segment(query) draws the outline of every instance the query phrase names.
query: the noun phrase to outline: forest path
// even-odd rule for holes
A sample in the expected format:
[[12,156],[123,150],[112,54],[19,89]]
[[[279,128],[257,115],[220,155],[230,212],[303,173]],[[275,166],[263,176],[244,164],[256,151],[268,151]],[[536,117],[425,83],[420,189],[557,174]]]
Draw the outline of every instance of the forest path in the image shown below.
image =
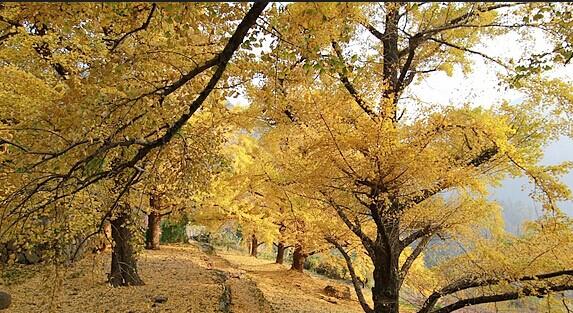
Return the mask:
[[[24,271],[14,271],[10,275],[22,275],[26,272],[41,270],[32,277],[22,277],[22,283],[0,287],[12,295],[12,306],[2,313],[64,312],[105,313],[117,312],[134,313],[157,312],[226,313],[362,313],[361,309],[354,295],[352,300],[340,300],[325,296],[323,290],[326,285],[345,285],[338,281],[289,270],[287,265],[275,264],[271,261],[258,259],[235,252],[214,251],[211,247],[197,243],[188,245],[163,245],[160,250],[143,251],[139,257],[139,271],[145,286],[113,288],[105,282],[111,257],[109,252],[88,256],[72,266],[51,271],[34,266],[26,266]],[[56,283],[64,277],[62,284]]]
[[[58,279],[54,272],[50,273],[41,272],[31,278],[25,279],[23,283],[0,287],[12,295],[12,307],[2,312],[25,313],[39,312],[100,313],[122,312],[129,313],[158,312],[224,313],[246,313],[273,312],[252,280],[240,275],[240,271],[225,260],[215,255],[209,255],[194,245],[162,246],[161,250],[143,251],[139,258],[139,271],[145,286],[112,288],[105,281],[109,270],[110,252],[97,255],[90,255],[72,266],[58,270],[59,277],[66,277],[61,288],[56,287]],[[39,269],[35,266],[28,266],[24,269],[28,272]]]
[[[339,313],[363,313],[352,289],[352,300],[344,300],[336,299],[326,296],[323,291],[324,287],[328,285],[335,285],[339,287],[349,286],[339,281],[307,273],[300,273],[289,269],[291,265],[283,264],[276,264],[272,261],[253,257],[232,252],[217,251],[218,255],[236,268],[245,272],[247,277],[255,281],[265,298],[270,302],[274,313],[320,313],[324,312]],[[368,292],[365,288],[364,292]]]
[[[90,255],[72,266],[59,269],[57,275],[43,271],[30,278],[23,278],[21,283],[0,287],[12,295],[13,305],[2,313],[64,312],[103,313],[119,312],[132,313],[156,312],[227,313],[315,313],[322,312],[347,313],[362,312],[356,300],[337,300],[337,304],[329,303],[321,291],[330,281],[288,270],[287,266],[276,264],[246,256],[221,252],[217,255],[204,246],[196,245],[170,245],[154,251],[143,251],[139,259],[139,271],[145,286],[113,288],[106,283],[106,274],[109,270],[110,253],[106,252],[98,255]],[[25,272],[13,272],[12,275],[21,275],[26,272],[37,270],[37,266],[27,266]],[[56,282],[64,276],[62,287]]]

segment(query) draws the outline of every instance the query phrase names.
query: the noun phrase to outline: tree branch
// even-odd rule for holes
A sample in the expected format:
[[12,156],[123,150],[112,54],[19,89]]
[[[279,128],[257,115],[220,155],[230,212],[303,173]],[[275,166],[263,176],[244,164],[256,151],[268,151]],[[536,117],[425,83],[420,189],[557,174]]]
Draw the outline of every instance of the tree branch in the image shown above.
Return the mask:
[[[484,150],[479,154],[466,163],[465,166],[470,166],[476,168],[491,160],[499,153],[499,149],[496,145],[492,147]],[[409,202],[415,205],[420,203],[428,199],[438,193],[444,190],[448,187],[448,183],[440,182],[433,188],[426,189],[421,191],[421,195],[415,197]]]
[[356,293],[359,302],[364,312],[369,313],[373,313],[373,310],[367,303],[362,292],[357,275],[356,274],[353,266],[352,261],[348,254],[344,249],[335,239],[331,238],[325,238],[328,242],[334,245],[343,256],[350,274],[354,289]]
[[[401,69],[396,88],[396,91],[399,92],[409,84],[405,81],[407,73],[409,72],[415,55],[416,49],[420,43],[421,36],[416,35],[409,39],[409,44],[407,50],[408,54],[405,62]],[[399,55],[400,58],[400,52]]]
[[511,292],[493,295],[488,295],[465,299],[458,301],[432,312],[433,313],[447,313],[455,311],[465,307],[474,305],[512,300],[530,296],[542,297],[552,292],[558,292],[562,291],[573,290],[573,284],[562,284],[564,285],[551,286],[544,288],[533,288],[535,289],[525,288],[520,291],[522,292]]
[[473,54],[480,56],[501,66],[507,69],[507,65],[504,64],[500,61],[483,53],[469,48],[463,47],[447,42],[443,40],[432,37],[429,38],[429,40],[458,50]]
[[411,244],[418,239],[426,236],[434,232],[436,229],[430,225],[427,226],[414,232],[402,240],[401,239],[401,244],[402,248],[405,248]]
[[345,73],[348,71],[342,53],[341,49],[337,42],[333,41],[332,46],[338,58],[343,65],[343,71],[337,71],[339,78],[343,85],[350,94],[355,100],[356,102],[368,116],[372,118],[377,114],[369,108],[368,104],[364,101],[348,78]]
[[426,247],[433,235],[431,233],[424,236],[417,245],[412,252],[406,259],[404,263],[400,269],[400,283],[401,285],[404,281],[411,267],[415,260],[416,260]]
[[332,202],[332,200],[327,201],[335,210],[339,216],[351,231],[357,235],[361,240],[368,252],[373,254],[373,250],[374,244],[373,240],[364,233],[361,228],[356,225],[352,223],[344,211],[337,204]]
[[519,2],[515,3],[501,3],[483,7],[479,7],[473,11],[473,8],[468,12],[453,19],[442,25],[435,28],[426,30],[418,33],[417,35],[422,35],[426,37],[446,30],[450,30],[456,28],[465,26],[462,24],[469,21],[469,19],[482,13],[493,11],[502,8],[515,6],[524,4],[526,2]]
[[[480,280],[469,278],[464,279],[461,279],[452,283],[438,291],[431,294],[425,302],[421,310],[417,313],[426,313],[430,312],[437,313],[444,313],[454,311],[431,311],[439,299],[447,295],[472,288],[497,285],[503,281],[496,278]],[[573,276],[573,270],[564,270],[531,276],[526,276],[510,281],[511,282],[521,282],[542,280],[546,280],[563,276]],[[493,296],[487,296],[461,300],[455,303],[467,303],[463,306],[473,305],[483,303],[502,301],[516,299],[518,298],[511,298],[503,300],[499,300],[495,301],[491,300],[484,302],[473,303],[473,301],[481,301],[487,297],[496,297],[500,295],[495,295]],[[523,293],[527,292],[524,288]],[[567,291],[571,289],[563,289]],[[553,290],[557,292],[561,290]],[[453,307],[452,305],[446,307]],[[461,308],[460,306],[455,309]]]
[[154,3],[153,3],[150,11],[146,20],[141,26],[130,31],[126,33],[121,37],[118,39],[113,41],[114,43],[110,50],[113,52],[126,38],[139,31],[146,30],[149,25],[153,15],[157,7],[158,6]]
[[[251,26],[253,25],[268,3],[269,2],[255,2],[251,8],[240,23],[223,50],[217,57],[217,69],[205,87],[198,96],[188,107],[188,111],[180,116],[178,120],[170,127],[169,127],[164,135],[151,142],[139,150],[137,154],[125,166],[132,166],[142,159],[152,150],[170,141],[173,136],[183,127],[191,117],[200,107],[215,87],[222,76],[230,59],[239,47]],[[164,95],[172,92],[185,83],[179,83],[173,84],[179,87],[164,92]]]

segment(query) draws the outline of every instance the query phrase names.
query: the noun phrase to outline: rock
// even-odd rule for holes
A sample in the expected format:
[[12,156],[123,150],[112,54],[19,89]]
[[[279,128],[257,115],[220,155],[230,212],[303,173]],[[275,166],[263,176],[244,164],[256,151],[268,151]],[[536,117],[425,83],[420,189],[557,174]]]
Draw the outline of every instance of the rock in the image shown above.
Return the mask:
[[16,257],[16,261],[17,263],[27,265],[40,263],[41,259],[39,255],[39,254],[34,251],[30,250],[26,250],[26,251],[18,253]]
[[11,304],[11,295],[5,292],[1,291],[0,292],[0,310],[3,310],[8,308]]
[[246,272],[242,270],[238,270],[240,271],[232,272],[229,274],[231,278],[242,279],[245,275]]
[[320,298],[325,301],[330,302],[328,303],[338,304],[338,301],[334,298],[323,295],[320,295]]
[[202,252],[203,252],[208,255],[215,255],[215,250],[213,246],[207,243],[203,242],[199,242],[199,246]]
[[168,298],[167,297],[162,295],[157,295],[159,296],[154,297],[154,303],[163,303],[167,302]]
[[29,264],[26,258],[25,253],[21,252],[16,255],[16,263],[21,264],[27,265]]
[[325,294],[331,297],[333,297],[339,299],[350,300],[351,298],[351,292],[350,287],[346,286],[344,286],[340,287],[331,285],[327,285],[324,289]]

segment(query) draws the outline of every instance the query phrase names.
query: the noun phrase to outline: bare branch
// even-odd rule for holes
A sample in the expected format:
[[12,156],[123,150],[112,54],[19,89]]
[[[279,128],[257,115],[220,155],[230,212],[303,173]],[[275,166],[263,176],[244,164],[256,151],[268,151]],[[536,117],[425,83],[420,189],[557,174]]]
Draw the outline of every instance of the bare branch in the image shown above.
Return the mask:
[[368,104],[363,100],[354,86],[350,81],[345,73],[348,71],[340,47],[337,42],[333,41],[332,46],[338,58],[343,65],[343,71],[337,71],[340,80],[346,89],[355,100],[356,102],[368,116],[372,117],[376,116],[376,113],[370,109]]
[[546,288],[533,288],[535,289],[525,288],[520,291],[522,292],[511,292],[493,295],[488,295],[465,299],[456,302],[434,311],[431,313],[447,313],[455,311],[465,307],[475,305],[487,303],[499,302],[518,299],[523,297],[532,296],[542,297],[552,292],[556,292],[573,290],[573,285],[569,284],[563,284],[565,285],[550,286]]
[[430,37],[429,40],[458,50],[473,54],[480,56],[501,66],[507,69],[509,67],[500,61],[481,52],[468,48],[459,46],[434,37]]

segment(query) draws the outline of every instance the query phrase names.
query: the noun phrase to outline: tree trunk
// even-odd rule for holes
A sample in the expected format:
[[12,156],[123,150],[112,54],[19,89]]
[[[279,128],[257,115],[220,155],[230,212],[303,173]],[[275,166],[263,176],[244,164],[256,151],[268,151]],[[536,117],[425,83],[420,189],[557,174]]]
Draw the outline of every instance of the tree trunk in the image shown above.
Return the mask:
[[375,250],[374,248],[375,255],[373,259],[374,269],[373,273],[374,283],[372,290],[372,298],[374,306],[374,312],[379,313],[399,313],[399,299],[400,285],[399,260],[400,250],[395,248],[396,244],[399,240],[398,223],[389,223],[384,226],[387,231],[387,237],[390,244],[388,245],[377,240]]
[[385,265],[381,266],[375,266],[374,273],[374,286],[372,289],[372,297],[374,305],[374,312],[379,313],[399,313],[399,279],[397,266],[391,268]]
[[304,269],[304,264],[306,259],[308,255],[304,253],[303,252],[302,246],[297,244],[295,247],[293,254],[293,260],[291,268],[291,270],[295,270],[302,273]]
[[284,256],[286,248],[283,242],[279,242],[277,246],[277,249],[276,264],[283,264],[284,260]]
[[256,258],[257,257],[258,245],[258,240],[254,234],[253,234],[251,238],[251,248],[250,255]]
[[146,233],[145,249],[158,250],[160,249],[160,241],[161,231],[160,224],[162,216],[160,213],[161,205],[161,200],[159,195],[151,194],[149,200],[152,211],[148,216],[148,225]]
[[110,221],[106,220],[103,227],[103,237],[102,251],[107,251],[111,249],[112,247],[111,243],[112,229],[112,225]]
[[111,221],[113,245],[112,252],[111,272],[109,278],[110,284],[115,287],[122,286],[132,286],[143,285],[144,283],[139,276],[137,268],[137,262],[134,249],[132,245],[132,233],[128,226],[131,221],[131,219],[128,212],[124,212]]
[[159,250],[160,248],[161,227],[160,226],[162,215],[156,211],[152,211],[148,216],[148,226],[146,236],[146,243],[145,248],[152,250]]

